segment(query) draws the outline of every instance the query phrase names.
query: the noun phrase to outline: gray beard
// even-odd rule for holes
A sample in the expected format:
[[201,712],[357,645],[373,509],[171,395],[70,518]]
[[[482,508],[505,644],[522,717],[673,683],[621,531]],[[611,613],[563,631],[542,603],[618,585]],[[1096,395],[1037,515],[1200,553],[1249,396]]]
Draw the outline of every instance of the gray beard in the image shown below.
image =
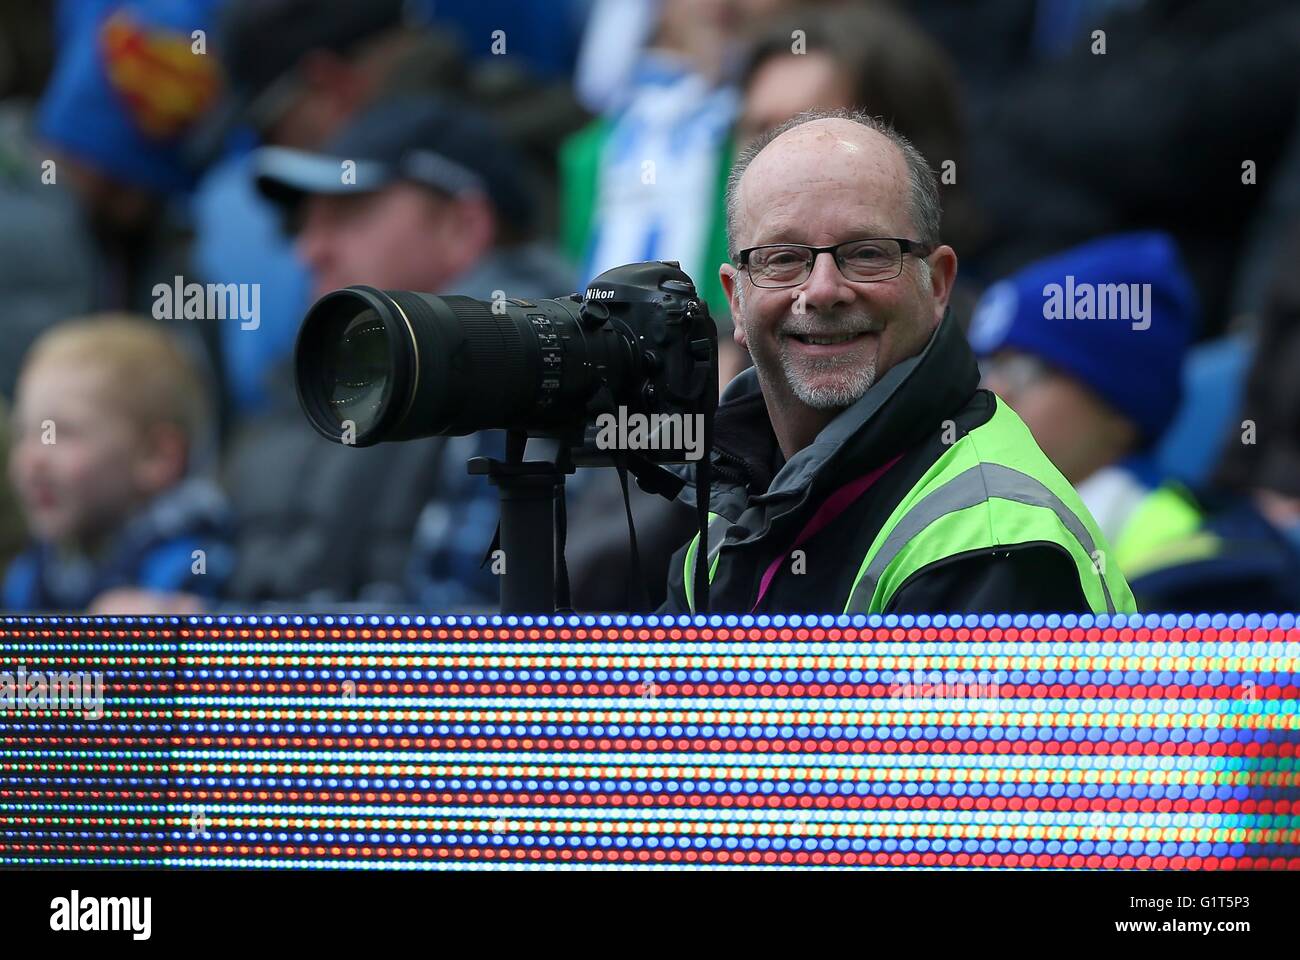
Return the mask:
[[[867,365],[830,359],[799,364],[789,354],[788,350],[782,348],[780,357],[783,374],[792,391],[801,402],[814,409],[826,410],[850,406],[863,396],[876,380],[877,358],[873,355]],[[811,384],[809,374],[820,381],[815,387]]]

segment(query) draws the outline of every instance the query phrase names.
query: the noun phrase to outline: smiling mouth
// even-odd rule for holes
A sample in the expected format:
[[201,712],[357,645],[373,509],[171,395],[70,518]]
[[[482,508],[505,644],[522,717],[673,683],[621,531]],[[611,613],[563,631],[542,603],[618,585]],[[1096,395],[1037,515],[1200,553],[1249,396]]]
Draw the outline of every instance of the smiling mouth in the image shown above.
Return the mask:
[[848,333],[829,335],[799,334],[789,334],[790,337],[806,345],[824,345],[828,346],[839,345],[855,341],[873,331],[859,331]]

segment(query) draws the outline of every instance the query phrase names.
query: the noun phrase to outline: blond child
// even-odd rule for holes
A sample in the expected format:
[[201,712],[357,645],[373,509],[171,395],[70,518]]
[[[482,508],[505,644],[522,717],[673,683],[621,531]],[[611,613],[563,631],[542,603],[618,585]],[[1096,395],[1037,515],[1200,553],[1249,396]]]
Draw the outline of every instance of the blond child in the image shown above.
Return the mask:
[[4,580],[3,601],[9,611],[74,612],[102,608],[106,597],[186,594],[200,599],[216,597],[234,559],[229,544],[229,514],[219,490],[194,472],[194,453],[208,433],[211,414],[201,372],[172,334],[156,323],[127,315],[109,314],[69,321],[52,328],[32,345],[19,376],[12,419],[9,475],[34,542],[10,566]]

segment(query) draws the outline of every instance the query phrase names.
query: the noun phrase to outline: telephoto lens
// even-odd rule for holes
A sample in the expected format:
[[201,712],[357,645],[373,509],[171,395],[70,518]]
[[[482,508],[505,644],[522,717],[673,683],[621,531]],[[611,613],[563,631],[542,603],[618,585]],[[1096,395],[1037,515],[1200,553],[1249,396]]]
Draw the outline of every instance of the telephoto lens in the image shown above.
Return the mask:
[[614,268],[593,280],[583,296],[534,301],[502,299],[492,301],[354,286],[327,293],[307,312],[298,335],[295,356],[297,390],[304,411],[317,431],[336,442],[358,446],[435,435],[462,435],[489,428],[565,438],[580,448],[585,430],[601,410],[712,415],[717,397],[711,373],[716,363],[716,329],[688,276],[672,263],[655,261]]

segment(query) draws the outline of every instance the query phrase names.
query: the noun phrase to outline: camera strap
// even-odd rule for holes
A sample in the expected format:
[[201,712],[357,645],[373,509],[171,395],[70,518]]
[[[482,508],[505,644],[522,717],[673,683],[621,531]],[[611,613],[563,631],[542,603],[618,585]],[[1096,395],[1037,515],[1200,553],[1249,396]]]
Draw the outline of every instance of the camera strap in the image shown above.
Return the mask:
[[[693,573],[694,581],[693,595],[695,599],[694,613],[708,613],[710,609],[710,548],[708,543],[710,495],[713,466],[714,420],[713,409],[704,419],[703,453],[695,468],[697,520],[699,541]],[[715,399],[718,392],[717,379],[716,344],[714,344],[715,356],[709,366],[704,389]]]
[[[695,582],[693,591],[696,613],[707,613],[709,609],[710,568],[708,535],[709,521],[709,506],[712,464],[708,453],[697,462],[695,470],[696,484],[697,518],[699,530],[699,540],[693,574]],[[706,427],[706,438],[705,451],[711,450],[711,425]]]
[[630,558],[626,597],[629,612],[646,611],[650,605],[648,592],[642,568],[630,500],[627,455],[618,452],[613,458],[618,474],[628,523]]

